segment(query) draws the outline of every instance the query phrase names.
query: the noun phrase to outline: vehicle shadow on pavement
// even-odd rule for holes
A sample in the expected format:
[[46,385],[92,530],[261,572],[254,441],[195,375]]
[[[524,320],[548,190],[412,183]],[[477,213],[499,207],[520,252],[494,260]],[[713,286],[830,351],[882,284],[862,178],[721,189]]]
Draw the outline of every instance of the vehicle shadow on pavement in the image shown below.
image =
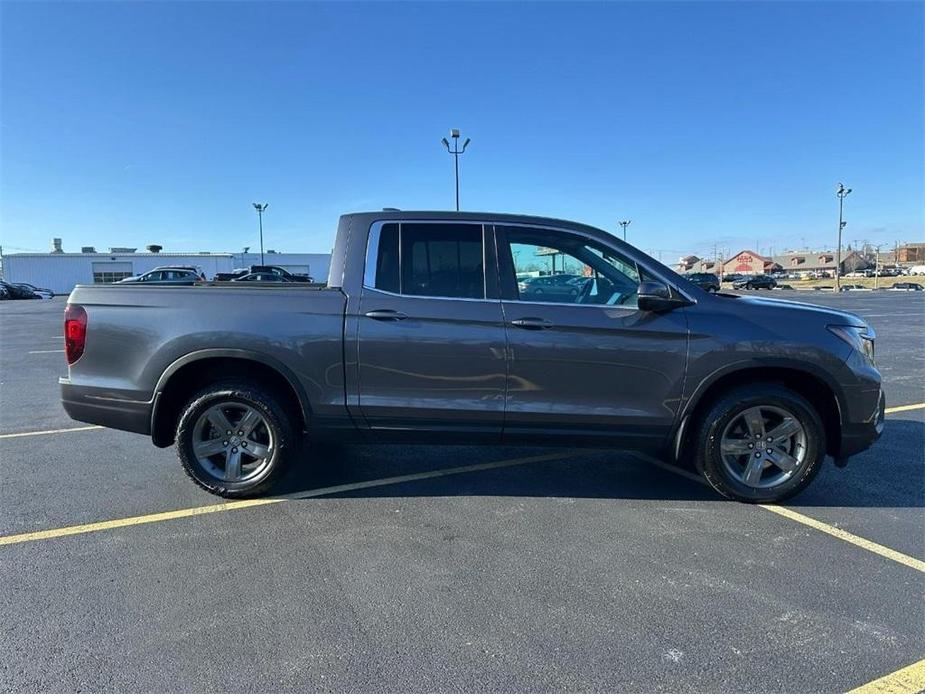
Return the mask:
[[[372,486],[320,494],[327,497],[358,498],[420,496],[503,496],[715,501],[722,498],[705,485],[651,463],[629,452],[554,448],[316,444],[307,448],[303,462],[282,481],[274,492],[282,495],[315,497],[326,488],[371,482]],[[805,492],[787,502],[788,506],[881,507],[925,507],[925,422],[906,420],[888,420],[881,440],[872,449],[852,458],[846,469],[837,469],[828,458],[816,479]],[[453,468],[558,454],[561,458],[455,473]],[[375,484],[377,480],[436,472],[434,477],[389,483]]]
[[[320,489],[410,475],[435,473],[439,476],[329,493],[325,497],[355,498],[428,496],[497,496],[682,500],[716,500],[721,498],[710,489],[693,481],[661,469],[627,452],[554,448],[431,446],[394,446],[322,445],[312,447],[302,468],[289,474],[274,492],[279,494],[315,496]],[[473,471],[453,472],[458,467],[533,458],[542,456],[561,456],[556,458]]]
[[872,448],[850,459],[846,468],[838,469],[828,460],[817,478],[803,493],[787,502],[787,506],[925,508],[925,422],[906,419],[888,419],[881,438]]

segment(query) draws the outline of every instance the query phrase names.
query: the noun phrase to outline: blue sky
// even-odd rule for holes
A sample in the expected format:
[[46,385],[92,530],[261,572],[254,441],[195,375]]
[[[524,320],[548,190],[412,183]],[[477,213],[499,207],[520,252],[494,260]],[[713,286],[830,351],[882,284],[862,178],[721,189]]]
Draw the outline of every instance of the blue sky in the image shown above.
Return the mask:
[[618,219],[630,218],[629,240],[672,261],[681,252],[711,253],[714,243],[729,250],[832,245],[837,224],[836,182],[855,188],[846,203],[846,238],[882,243],[925,240],[924,3],[663,3],[579,4],[1,3],[0,214],[4,252],[47,249],[53,236],[64,237],[64,247],[159,244],[172,251],[231,250],[257,245],[253,200],[270,202],[265,218],[266,247],[284,251],[327,251],[339,213],[390,206],[408,209],[450,209],[453,204],[452,161],[438,142],[454,126],[473,139],[461,162],[462,209],[521,212],[570,218],[614,230]]

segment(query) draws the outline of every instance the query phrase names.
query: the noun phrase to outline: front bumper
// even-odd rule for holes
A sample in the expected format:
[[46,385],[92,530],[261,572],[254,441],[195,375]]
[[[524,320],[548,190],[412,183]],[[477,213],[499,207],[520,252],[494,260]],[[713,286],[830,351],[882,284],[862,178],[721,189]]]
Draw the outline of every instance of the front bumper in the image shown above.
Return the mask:
[[150,434],[152,402],[120,398],[110,391],[92,387],[75,385],[67,378],[61,377],[59,381],[62,405],[68,415],[78,421],[141,434]]
[[883,433],[885,418],[885,397],[881,389],[877,397],[876,402],[868,417],[859,422],[842,422],[841,435],[837,452],[833,452],[837,459],[844,459],[868,449]]

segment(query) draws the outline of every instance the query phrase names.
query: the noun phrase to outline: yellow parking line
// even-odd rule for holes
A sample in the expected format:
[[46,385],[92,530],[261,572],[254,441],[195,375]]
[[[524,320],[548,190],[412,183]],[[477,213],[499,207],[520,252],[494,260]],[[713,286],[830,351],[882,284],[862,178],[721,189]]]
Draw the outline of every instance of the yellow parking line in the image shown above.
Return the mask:
[[578,454],[575,450],[556,453],[490,462],[365,481],[322,488],[285,496],[236,501],[151,514],[11,535],[0,536],[0,546],[55,538],[178,519],[207,514],[248,508],[357,490],[466,473],[570,458]]
[[925,690],[925,658],[915,663],[855,689],[851,690],[848,694],[917,694]]
[[[832,536],[861,548],[897,562],[925,573],[925,562],[818,520],[781,506],[759,503],[759,507]],[[674,474],[681,476],[705,486],[710,486],[705,478],[689,471],[639,453],[632,453],[637,458]]]
[[914,410],[921,409],[925,408],[925,403],[918,403],[916,404],[912,404],[900,406],[890,407],[886,408],[885,411],[886,414],[890,414],[894,413]]
[[176,519],[211,513],[220,512],[265,505],[282,502],[282,498],[268,498],[262,499],[243,500],[212,505],[118,519],[13,535],[0,536],[0,546],[25,542],[50,539],[99,531]]
[[859,547],[922,572],[925,572],[925,562],[871,541],[810,517],[781,506],[771,505],[759,505],[764,509],[825,533]]
[[101,429],[105,427],[94,425],[87,426],[49,430],[35,431],[14,433],[0,434],[0,439],[16,438],[43,435],[52,434],[68,433],[73,432]]

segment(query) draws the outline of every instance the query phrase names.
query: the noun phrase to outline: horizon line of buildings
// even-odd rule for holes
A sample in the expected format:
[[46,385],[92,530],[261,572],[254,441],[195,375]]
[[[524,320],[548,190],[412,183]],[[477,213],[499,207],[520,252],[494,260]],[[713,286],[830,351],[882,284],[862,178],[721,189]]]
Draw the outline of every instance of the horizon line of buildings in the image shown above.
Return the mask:
[[[710,259],[692,255],[681,257],[674,267],[679,273],[704,272],[718,274],[766,274],[772,272],[784,272],[807,273],[823,271],[832,272],[836,269],[836,252],[807,250],[789,252],[767,256],[745,249],[725,259],[720,258]],[[871,268],[875,266],[925,264],[925,243],[909,243],[888,252],[866,254],[857,250],[843,250],[839,270],[840,274]]]
[[160,246],[151,245],[145,253],[129,247],[111,247],[108,252],[99,252],[94,247],[86,246],[79,252],[62,251],[60,239],[54,239],[52,252],[28,252],[3,255],[0,277],[11,283],[24,283],[50,290],[57,294],[67,294],[78,284],[103,284],[116,282],[127,277],[143,274],[160,266],[194,266],[210,279],[217,273],[226,273],[238,268],[261,264],[279,266],[292,273],[309,275],[316,281],[327,281],[331,257],[331,253],[284,253],[270,250],[263,253],[263,263],[259,252],[164,252]]

